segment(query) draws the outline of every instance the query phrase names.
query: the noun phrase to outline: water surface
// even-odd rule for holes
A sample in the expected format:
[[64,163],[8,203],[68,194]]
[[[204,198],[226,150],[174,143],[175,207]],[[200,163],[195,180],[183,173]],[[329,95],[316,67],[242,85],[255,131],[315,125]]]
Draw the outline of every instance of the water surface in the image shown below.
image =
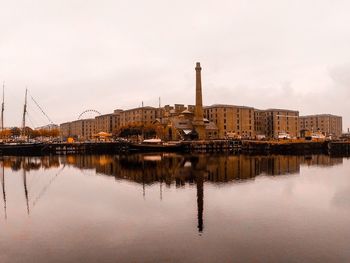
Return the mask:
[[324,155],[298,156],[191,155],[168,154],[156,154],[44,157],[4,157],[0,159],[2,195],[0,214],[0,262],[201,262],[350,262],[350,172],[350,158],[334,158]]

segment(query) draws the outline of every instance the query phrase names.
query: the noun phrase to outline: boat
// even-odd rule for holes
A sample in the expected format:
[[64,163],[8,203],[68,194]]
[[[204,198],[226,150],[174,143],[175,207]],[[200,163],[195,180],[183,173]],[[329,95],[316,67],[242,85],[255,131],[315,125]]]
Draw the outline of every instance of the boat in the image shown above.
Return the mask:
[[140,143],[130,143],[129,146],[129,150],[134,151],[178,151],[182,149],[182,145],[181,141],[169,142],[164,142],[160,139],[158,138],[154,138],[152,139],[148,139],[144,140]]
[[[28,92],[26,88],[25,95],[25,99],[23,111],[22,128],[20,137],[13,141],[6,141],[1,138],[0,145],[0,155],[36,155],[41,153],[45,146],[45,144],[41,142],[33,141],[29,140],[29,139],[25,132],[26,123],[27,105],[27,94]],[[4,114],[4,84],[3,87],[3,96],[2,100],[1,119],[1,130],[4,130],[3,116]]]
[[45,146],[45,144],[40,142],[30,143],[32,142],[26,143],[20,143],[14,142],[12,143],[4,143],[0,144],[0,155],[34,155],[41,154]]
[[291,139],[291,138],[290,134],[289,134],[285,132],[279,132],[278,135],[278,139]]
[[150,144],[155,145],[153,144],[159,145],[157,144],[162,144],[162,140],[158,138],[154,138],[150,139],[147,139],[143,140],[143,141],[142,143],[146,144]]
[[312,132],[311,138],[317,140],[325,140],[326,138],[326,136],[320,132],[314,132],[313,134]]

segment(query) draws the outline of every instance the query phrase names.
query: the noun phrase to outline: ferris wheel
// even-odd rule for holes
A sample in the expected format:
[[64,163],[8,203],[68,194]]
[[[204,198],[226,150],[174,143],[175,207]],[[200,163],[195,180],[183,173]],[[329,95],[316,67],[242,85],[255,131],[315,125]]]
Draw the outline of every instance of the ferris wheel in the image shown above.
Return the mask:
[[101,113],[99,111],[92,109],[88,109],[84,111],[78,116],[78,120],[82,119],[83,116],[87,114],[92,114],[99,115],[100,117]]

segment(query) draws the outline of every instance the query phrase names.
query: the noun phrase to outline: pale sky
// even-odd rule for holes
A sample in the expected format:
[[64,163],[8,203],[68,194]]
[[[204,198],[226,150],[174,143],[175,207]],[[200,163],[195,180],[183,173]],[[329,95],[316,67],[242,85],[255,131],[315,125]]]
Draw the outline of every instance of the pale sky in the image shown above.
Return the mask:
[[[195,62],[200,61],[202,66],[203,98],[205,105],[220,103],[251,106],[258,108],[283,108],[299,110],[300,115],[322,113],[329,113],[343,116],[343,130],[350,126],[350,0],[232,0],[202,1],[180,0],[175,1],[159,0],[92,1],[84,0],[32,0],[28,1],[0,0],[0,82],[5,81],[5,126],[21,126],[25,86],[54,122],[59,123],[76,119],[85,109],[94,109],[104,113],[109,113],[118,108],[125,109],[140,106],[143,100],[145,105],[156,107],[161,96],[162,105],[178,103],[194,104],[195,94]],[[40,126],[48,123],[30,98],[28,108],[31,126]]]

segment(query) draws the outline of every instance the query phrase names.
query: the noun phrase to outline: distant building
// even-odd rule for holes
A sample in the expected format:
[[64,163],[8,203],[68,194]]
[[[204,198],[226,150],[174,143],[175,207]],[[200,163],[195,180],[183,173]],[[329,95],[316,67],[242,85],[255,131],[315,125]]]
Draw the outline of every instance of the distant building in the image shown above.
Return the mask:
[[120,126],[120,116],[121,110],[119,111],[117,110],[113,112],[115,113],[100,115],[95,117],[95,127],[96,133],[102,132],[111,133],[115,132]]
[[254,109],[254,128],[255,134],[258,138],[259,137],[263,138],[267,136],[267,126],[266,113],[264,110]]
[[120,112],[120,125],[121,127],[129,125],[149,125],[154,123],[159,115],[159,109],[157,108],[147,106],[145,107],[141,107],[127,110],[123,111]]
[[329,114],[312,115],[299,117],[299,112],[295,110],[279,109],[273,109],[259,110],[252,107],[221,104],[216,104],[209,106],[203,107],[201,71],[202,69],[198,61],[195,68],[196,75],[195,96],[195,105],[174,104],[174,106],[166,105],[158,108],[146,106],[125,110],[116,110],[112,113],[98,116],[93,119],[78,120],[60,124],[60,130],[62,138],[73,137],[83,140],[91,139],[97,133],[103,132],[110,133],[114,133],[124,127],[131,126],[153,126],[157,136],[165,140],[194,139],[241,138],[283,138],[294,138],[306,133],[303,131],[321,132],[325,135],[331,135],[337,137],[342,136],[342,117]]
[[300,130],[304,130],[314,132],[321,132],[325,135],[327,136],[331,136],[340,137],[342,134],[342,118],[343,117],[329,114],[316,114],[318,115],[313,115],[301,116],[299,119]]
[[[195,127],[193,124],[194,113],[186,109],[180,113],[176,115],[175,114],[170,117],[163,118],[163,124],[165,120],[166,131],[165,134],[165,139],[170,140],[186,140],[196,138],[197,135],[194,135]],[[204,118],[203,120],[205,136],[206,139],[218,139],[219,135],[217,126],[212,122]]]
[[35,130],[48,130],[59,129],[59,125],[55,124],[49,124],[44,126],[38,127],[36,127]]
[[233,134],[238,137],[250,138],[255,136],[254,123],[254,108],[250,107],[232,105],[217,104],[210,106],[204,107],[204,114],[205,118],[214,123],[218,127],[219,138],[224,138],[228,136]]
[[70,137],[71,131],[71,122],[68,122],[60,124],[60,131],[61,137],[66,138]]
[[92,138],[93,134],[95,134],[95,119],[81,119],[83,120],[78,120],[61,124],[60,127],[61,136],[64,138],[73,137],[77,139],[78,140],[87,140]]
[[291,137],[291,138],[299,136],[299,113],[298,111],[282,109],[268,109],[266,110],[255,110],[254,114],[255,124],[255,131],[257,135],[264,135],[268,138],[279,138],[280,135],[285,134]]
[[181,114],[185,111],[191,112],[193,116],[195,107],[194,105],[188,105],[187,107],[183,104],[174,104],[174,106],[169,105],[165,105],[162,109],[161,107],[161,117],[165,118],[168,117],[177,116]]

